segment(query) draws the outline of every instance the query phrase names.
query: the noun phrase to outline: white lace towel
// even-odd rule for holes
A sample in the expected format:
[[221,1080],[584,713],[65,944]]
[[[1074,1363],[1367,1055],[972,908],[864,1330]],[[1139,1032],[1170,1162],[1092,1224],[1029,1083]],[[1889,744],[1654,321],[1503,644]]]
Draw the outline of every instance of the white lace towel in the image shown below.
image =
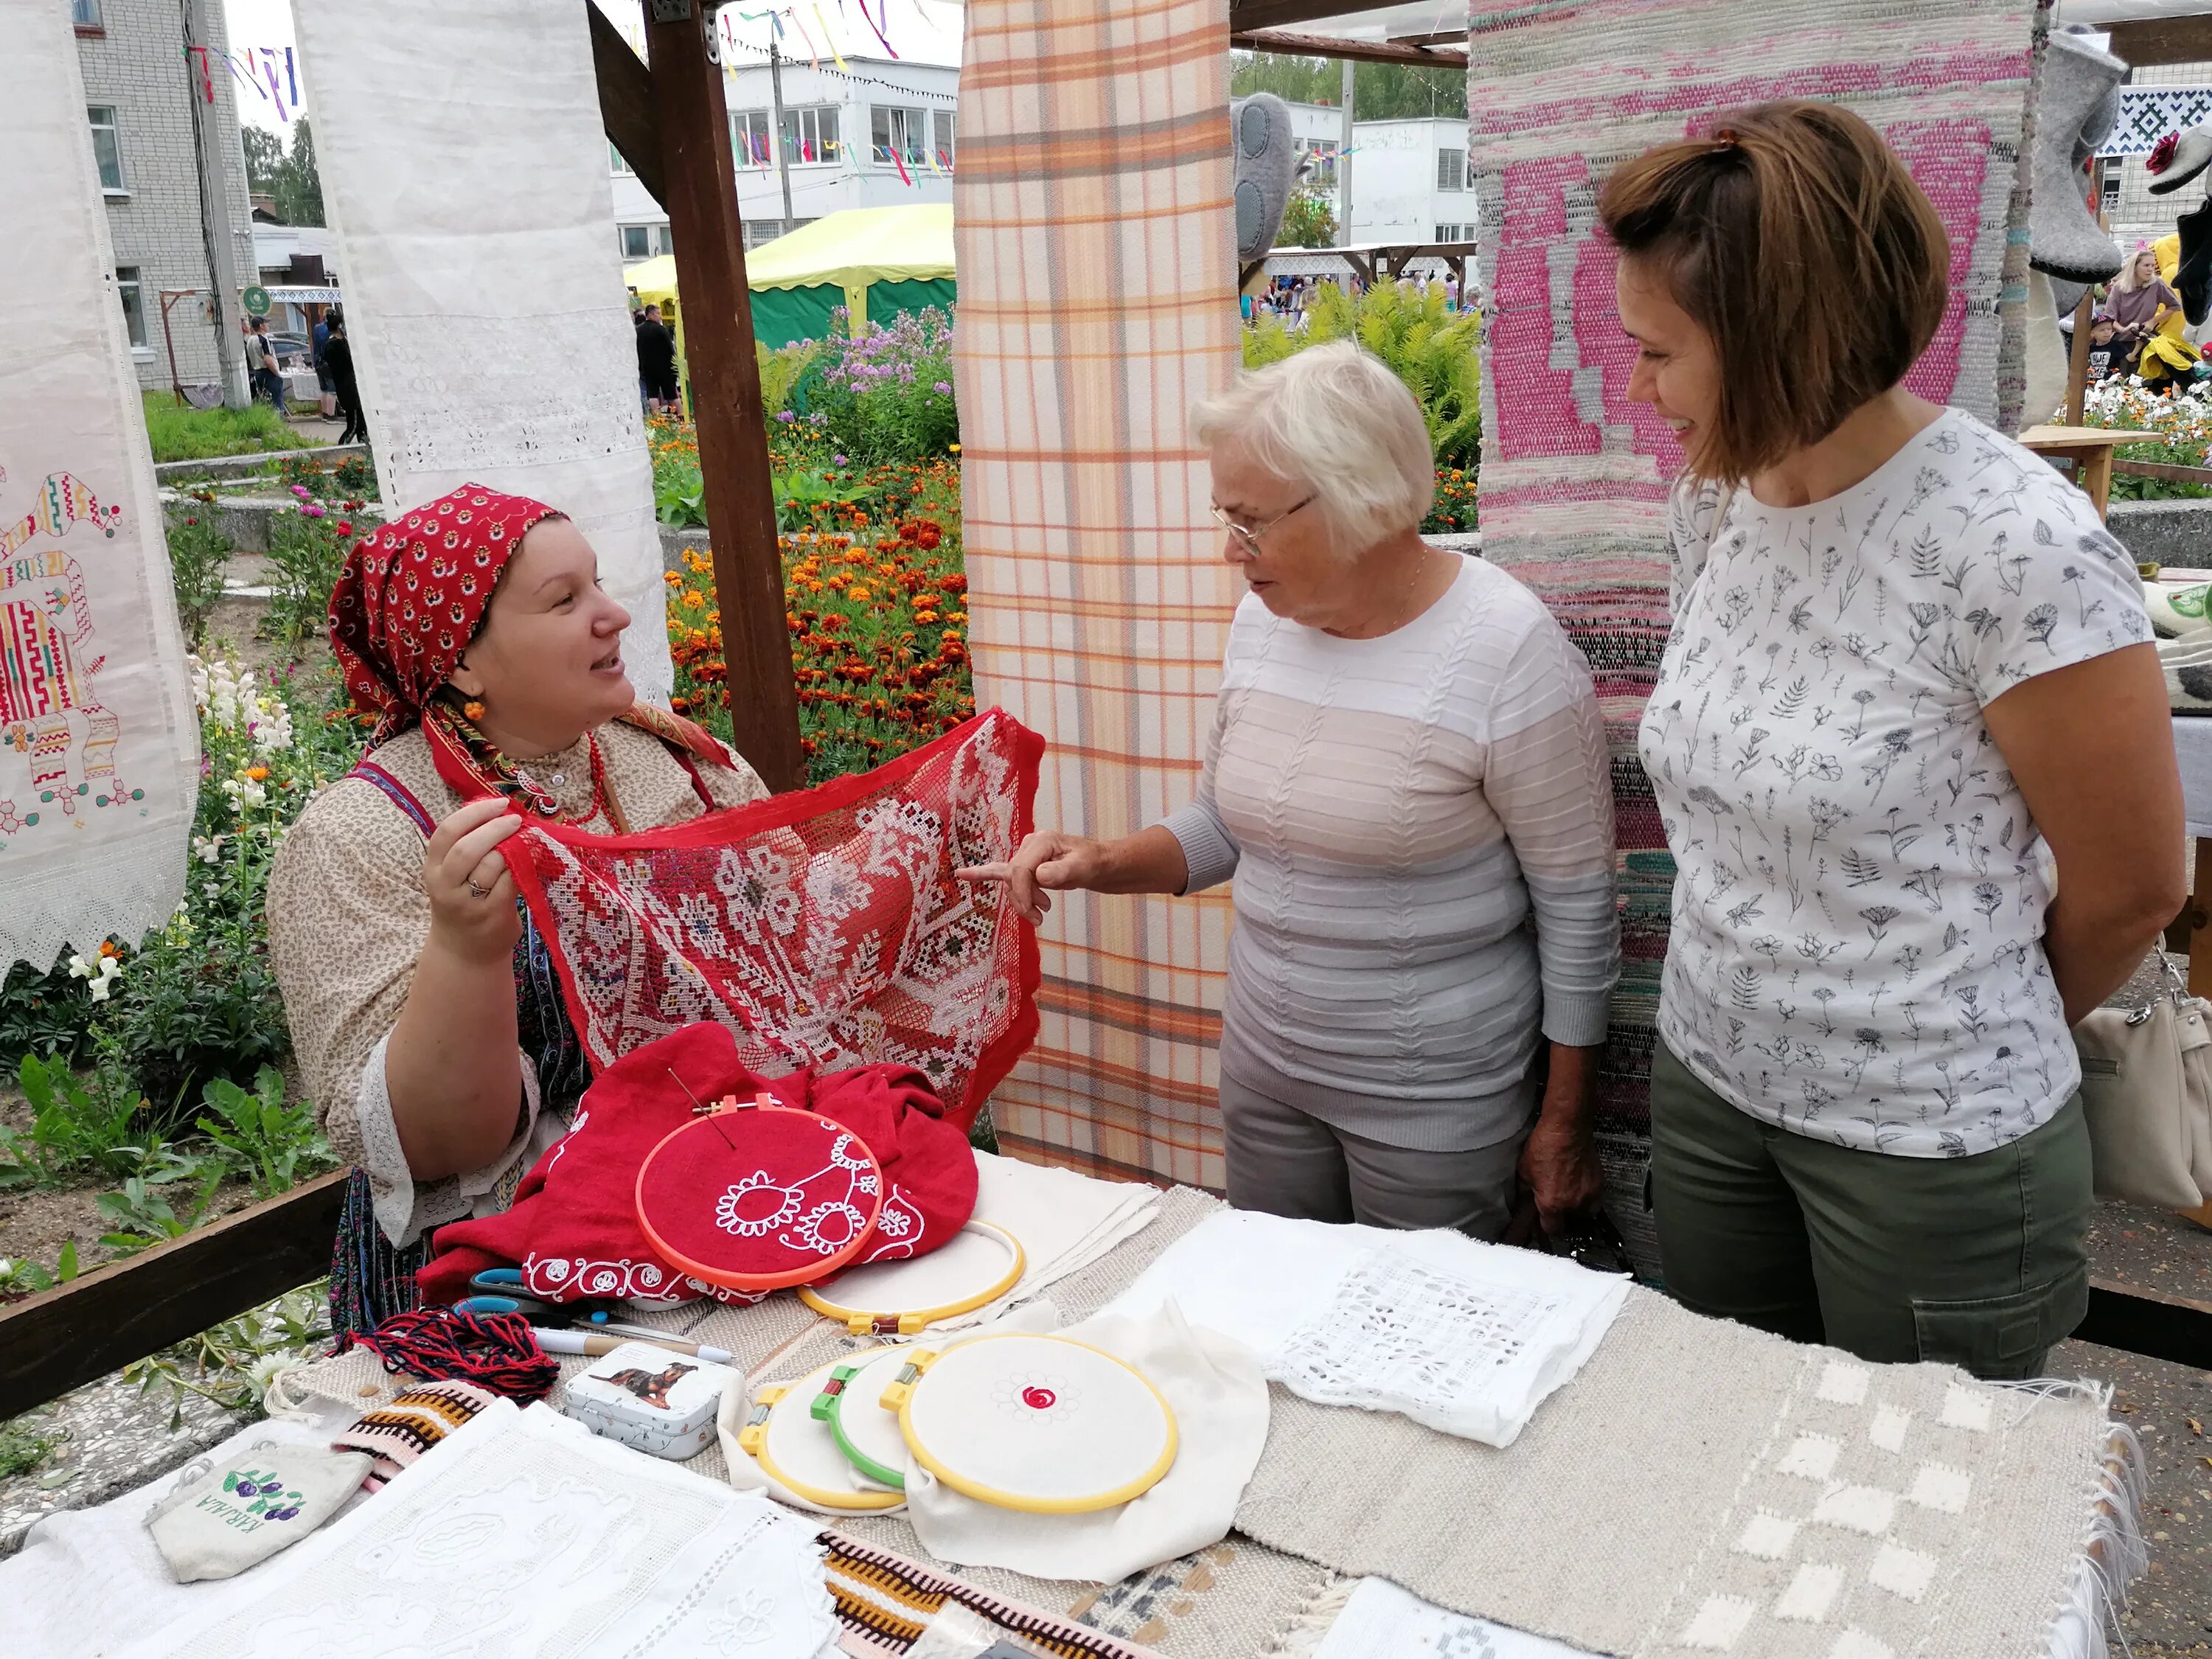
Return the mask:
[[595,549],[602,585],[632,614],[623,655],[640,697],[665,702],[672,682],[651,466],[613,216],[606,148],[584,10],[532,1],[300,0],[294,13],[329,222],[340,239],[348,328],[386,507],[412,507],[471,481],[539,499],[567,513]]
[[1628,1282],[1532,1252],[1476,1242],[1453,1231],[1399,1233],[1362,1226],[1331,1226],[1241,1211],[1212,1216],[1174,1243],[1105,1310],[1141,1316],[1173,1299],[1192,1322],[1231,1334],[1259,1354],[1268,1376],[1316,1402],[1398,1413],[1434,1429],[1499,1447],[1511,1444],[1544,1399],[1570,1379],[1595,1350],[1626,1297]]
[[313,1537],[233,1582],[253,1594],[149,1638],[129,1659],[383,1659],[398,1653],[465,1653],[480,1659],[670,1659],[702,1654],[743,1653],[749,1659],[816,1659],[835,1652],[836,1621],[811,1527],[765,1501],[603,1440],[540,1405],[520,1410],[501,1400],[454,1431],[371,1498]]
[[1369,1577],[1361,1579],[1314,1654],[1314,1659],[1593,1659],[1584,1651],[1495,1624],[1452,1613],[1419,1598],[1386,1579]]

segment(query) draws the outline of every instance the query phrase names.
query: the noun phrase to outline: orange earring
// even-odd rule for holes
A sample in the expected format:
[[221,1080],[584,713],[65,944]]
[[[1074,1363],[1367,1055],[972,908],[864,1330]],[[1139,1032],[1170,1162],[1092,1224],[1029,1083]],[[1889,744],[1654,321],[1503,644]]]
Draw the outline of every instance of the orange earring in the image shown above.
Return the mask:
[[463,704],[463,711],[465,716],[472,721],[481,721],[485,713],[485,705],[480,700],[469,700]]

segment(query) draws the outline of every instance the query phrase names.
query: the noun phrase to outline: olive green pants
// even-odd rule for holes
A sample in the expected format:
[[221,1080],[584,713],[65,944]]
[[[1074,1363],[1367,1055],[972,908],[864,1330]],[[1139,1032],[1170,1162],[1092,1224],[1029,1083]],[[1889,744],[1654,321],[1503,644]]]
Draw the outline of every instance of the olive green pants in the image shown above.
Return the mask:
[[2038,1376],[2049,1348],[2081,1322],[2088,1297],[2085,1237],[2093,1203],[2089,1140],[2078,1096],[2040,1127],[1996,1150],[1959,1158],[1906,1158],[1845,1148],[1768,1125],[1736,1109],[1694,1077],[1662,1042],[1653,1060],[1651,1194],[1666,1290],[1688,1308],[1808,1342],[1825,1342],[1875,1362],[1945,1361],[1993,1380]]

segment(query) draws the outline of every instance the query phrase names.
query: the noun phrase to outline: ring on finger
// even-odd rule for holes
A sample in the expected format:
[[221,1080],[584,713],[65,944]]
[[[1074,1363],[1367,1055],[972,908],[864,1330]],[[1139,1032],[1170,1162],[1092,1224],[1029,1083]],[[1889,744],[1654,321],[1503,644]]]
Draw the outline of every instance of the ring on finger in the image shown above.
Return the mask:
[[466,884],[468,891],[473,898],[483,899],[489,896],[491,889],[480,885],[471,878]]

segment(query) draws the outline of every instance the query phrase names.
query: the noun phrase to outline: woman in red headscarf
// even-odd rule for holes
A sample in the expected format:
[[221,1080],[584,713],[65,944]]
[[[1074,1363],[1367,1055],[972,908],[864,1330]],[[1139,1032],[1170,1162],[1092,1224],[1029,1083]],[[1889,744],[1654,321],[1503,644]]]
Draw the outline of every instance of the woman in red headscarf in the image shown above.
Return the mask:
[[497,848],[532,816],[611,835],[660,828],[767,793],[752,770],[694,723],[636,702],[620,653],[629,614],[599,587],[594,551],[566,516],[540,503],[468,484],[410,513],[354,547],[331,599],[332,644],[357,707],[379,719],[368,757],[307,807],[277,851],[268,895],[270,951],[312,1099],[332,1147],[356,1166],[334,1264],[334,1313],[343,1328],[364,1328],[412,1302],[426,1229],[506,1207],[518,1176],[561,1136],[590,1076],[547,956]]

